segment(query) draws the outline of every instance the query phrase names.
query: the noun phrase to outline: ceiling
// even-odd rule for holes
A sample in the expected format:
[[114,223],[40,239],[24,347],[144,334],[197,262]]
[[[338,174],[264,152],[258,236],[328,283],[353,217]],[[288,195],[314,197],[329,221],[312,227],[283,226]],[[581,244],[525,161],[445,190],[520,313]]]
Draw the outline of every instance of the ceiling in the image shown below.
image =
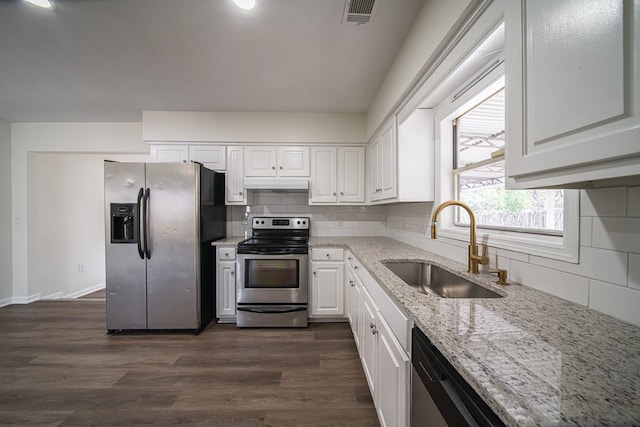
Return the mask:
[[258,0],[255,9],[248,11],[236,7],[231,0],[55,0],[54,10],[42,9],[18,0],[1,0],[0,5],[0,119],[13,122],[140,122],[143,110],[364,113],[368,110],[388,70],[425,0],[377,0],[372,21],[363,25],[341,24],[346,0]]

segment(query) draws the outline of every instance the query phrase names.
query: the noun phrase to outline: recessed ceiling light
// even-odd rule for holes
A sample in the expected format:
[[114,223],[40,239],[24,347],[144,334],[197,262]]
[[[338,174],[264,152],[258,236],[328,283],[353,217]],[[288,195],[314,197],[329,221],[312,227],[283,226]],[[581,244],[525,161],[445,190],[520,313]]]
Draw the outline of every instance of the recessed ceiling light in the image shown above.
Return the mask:
[[233,0],[235,4],[239,7],[243,9],[253,9],[256,3],[255,0]]
[[52,7],[52,3],[48,0],[24,0],[27,1],[27,2],[43,8],[50,8]]

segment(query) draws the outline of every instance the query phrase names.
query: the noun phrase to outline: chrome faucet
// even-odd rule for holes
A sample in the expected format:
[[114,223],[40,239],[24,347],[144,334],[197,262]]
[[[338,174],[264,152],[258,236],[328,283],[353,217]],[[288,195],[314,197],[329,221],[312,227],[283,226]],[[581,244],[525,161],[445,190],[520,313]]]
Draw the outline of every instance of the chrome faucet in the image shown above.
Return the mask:
[[459,206],[466,210],[470,217],[470,243],[468,249],[468,272],[475,274],[479,273],[478,265],[480,264],[485,265],[489,263],[489,259],[487,255],[488,249],[486,244],[482,244],[482,255],[479,255],[476,240],[476,220],[475,215],[470,206],[464,202],[456,200],[452,200],[441,203],[433,212],[431,230],[431,239],[437,239],[436,228],[437,218],[443,209],[449,206]]

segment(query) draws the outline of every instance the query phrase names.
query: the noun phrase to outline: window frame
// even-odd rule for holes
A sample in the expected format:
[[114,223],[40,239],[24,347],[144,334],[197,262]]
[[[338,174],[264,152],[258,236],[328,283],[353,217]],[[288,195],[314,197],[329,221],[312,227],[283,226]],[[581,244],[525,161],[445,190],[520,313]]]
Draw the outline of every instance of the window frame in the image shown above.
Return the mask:
[[[579,206],[579,190],[565,190],[564,213],[564,228],[562,236],[555,235],[531,233],[524,230],[504,230],[485,228],[477,228],[477,236],[480,243],[486,242],[490,247],[573,263],[577,263],[579,259],[579,229],[580,225]],[[462,95],[454,99],[454,90],[435,107],[436,149],[436,176],[441,176],[440,183],[436,189],[436,200],[444,201],[455,198],[454,157],[454,142],[452,120],[482,100],[505,84],[504,62],[491,71]],[[469,241],[469,227],[455,224],[454,209],[448,209],[443,211],[438,222],[440,236],[456,240]],[[504,179],[508,188],[508,177]]]

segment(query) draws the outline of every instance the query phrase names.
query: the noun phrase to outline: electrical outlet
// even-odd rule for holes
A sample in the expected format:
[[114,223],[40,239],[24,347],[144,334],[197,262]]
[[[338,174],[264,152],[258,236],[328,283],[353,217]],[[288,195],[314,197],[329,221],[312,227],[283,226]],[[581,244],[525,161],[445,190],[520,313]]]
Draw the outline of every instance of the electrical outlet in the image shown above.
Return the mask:
[[339,217],[338,216],[336,223],[336,227],[338,228],[340,228],[344,227],[344,223],[343,218]]
[[84,272],[84,265],[80,264],[78,266],[78,272],[82,272],[80,273]]

